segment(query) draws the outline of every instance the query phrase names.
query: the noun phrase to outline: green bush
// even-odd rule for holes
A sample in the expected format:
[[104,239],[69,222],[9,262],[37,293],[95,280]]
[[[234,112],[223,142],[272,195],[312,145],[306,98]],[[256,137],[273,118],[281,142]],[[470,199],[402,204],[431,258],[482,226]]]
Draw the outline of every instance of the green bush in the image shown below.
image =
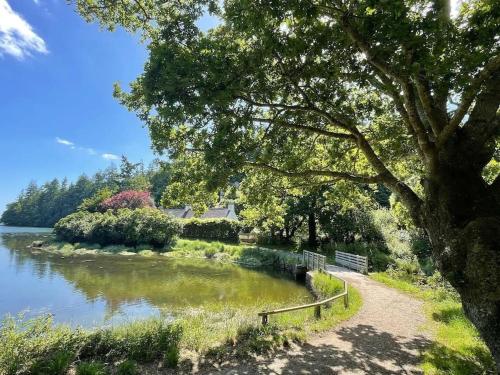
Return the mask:
[[182,233],[182,237],[193,238],[200,238],[204,239],[225,241],[232,242],[239,242],[239,234],[243,225],[236,220],[222,219],[202,219],[194,218],[192,219],[184,219],[180,220],[183,228]]
[[147,244],[159,248],[171,245],[176,235],[180,234],[181,229],[180,224],[159,210],[150,208],[109,210],[103,213],[80,211],[67,216],[55,224],[54,231],[59,239],[73,243],[78,242],[87,242],[96,243],[103,246],[109,245],[122,244],[129,246],[136,246],[142,244]]
[[[431,276],[436,268],[430,258],[431,250],[430,242],[424,232],[412,227],[406,228],[402,227],[394,213],[386,209],[380,209],[369,211],[356,211],[344,217],[348,219],[353,218],[353,220],[347,222],[345,230],[338,229],[342,235],[338,238],[329,232],[330,238],[338,241],[321,245],[321,251],[333,260],[335,255],[335,251],[340,251],[368,257],[370,271],[380,272],[389,269],[393,272],[397,271],[410,277],[417,276],[424,273]],[[346,243],[341,241],[351,239]]]
[[99,211],[103,211],[101,207],[102,202],[112,197],[114,192],[108,187],[104,187],[96,192],[94,195],[88,198],[84,199],[78,208],[78,210],[83,211],[95,212]]

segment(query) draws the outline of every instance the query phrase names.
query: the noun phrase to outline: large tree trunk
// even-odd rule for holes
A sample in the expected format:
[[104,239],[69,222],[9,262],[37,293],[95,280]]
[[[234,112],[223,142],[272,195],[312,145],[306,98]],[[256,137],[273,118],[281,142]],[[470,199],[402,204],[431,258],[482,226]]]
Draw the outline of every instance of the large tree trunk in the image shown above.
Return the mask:
[[314,249],[318,246],[317,235],[317,229],[315,212],[311,211],[308,216],[308,244],[310,248]]
[[462,145],[455,139],[454,152],[441,152],[439,161],[428,179],[424,181],[425,199],[422,215],[423,224],[432,242],[433,256],[441,273],[456,289],[461,297],[465,313],[478,330],[492,353],[500,372],[500,202],[496,184],[487,185],[481,176],[481,172],[486,156],[480,153],[472,154],[469,145]]

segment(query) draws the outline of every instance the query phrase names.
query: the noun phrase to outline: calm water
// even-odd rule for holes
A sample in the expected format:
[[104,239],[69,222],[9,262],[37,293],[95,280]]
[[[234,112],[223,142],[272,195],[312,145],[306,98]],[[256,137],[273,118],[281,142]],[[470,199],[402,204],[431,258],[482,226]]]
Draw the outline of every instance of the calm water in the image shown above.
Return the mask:
[[310,296],[304,287],[278,274],[248,269],[234,265],[203,260],[185,259],[169,259],[162,256],[149,257],[112,255],[83,255],[66,257],[26,248],[32,241],[50,236],[50,230],[41,230],[37,228],[16,228],[0,226],[0,316],[24,312],[26,317],[47,313],[54,314],[54,321],[87,326],[111,324],[121,321],[159,314],[169,315],[186,307],[195,307],[210,303],[220,303],[243,307],[252,305],[257,301],[269,304],[287,305],[299,301],[310,300]]

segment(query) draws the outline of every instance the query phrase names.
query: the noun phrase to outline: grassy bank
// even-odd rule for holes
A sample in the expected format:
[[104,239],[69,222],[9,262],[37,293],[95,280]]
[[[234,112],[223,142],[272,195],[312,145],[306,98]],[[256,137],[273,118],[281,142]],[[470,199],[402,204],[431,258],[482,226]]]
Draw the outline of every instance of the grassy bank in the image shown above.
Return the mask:
[[375,273],[370,276],[380,282],[424,300],[426,310],[430,323],[430,328],[435,336],[435,341],[424,354],[422,367],[425,374],[457,374],[462,375],[494,373],[494,364],[492,356],[475,328],[465,316],[458,297],[454,292],[432,279],[428,285],[417,285],[409,280],[385,273]]
[[79,243],[71,244],[71,243],[55,241],[49,241],[40,249],[67,256],[85,254],[98,254],[139,255],[144,256],[161,255],[166,257],[187,258],[204,258],[222,261],[238,263],[256,267],[273,265],[276,261],[295,263],[295,254],[289,251],[284,250],[264,248],[252,245],[236,244],[230,244],[217,241],[211,241],[178,239],[172,246],[161,249],[156,249],[152,247],[143,245],[135,247],[129,247],[122,245],[115,245],[102,247],[97,244]]

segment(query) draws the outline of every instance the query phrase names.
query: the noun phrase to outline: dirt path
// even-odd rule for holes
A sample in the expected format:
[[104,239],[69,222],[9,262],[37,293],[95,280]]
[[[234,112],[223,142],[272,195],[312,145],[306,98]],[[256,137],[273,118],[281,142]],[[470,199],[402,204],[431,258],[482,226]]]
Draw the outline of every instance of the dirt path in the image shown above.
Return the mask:
[[421,301],[412,298],[372,280],[365,276],[339,267],[329,266],[329,271],[345,279],[359,290],[362,295],[364,304],[359,313],[348,321],[342,323],[333,330],[311,338],[306,344],[294,347],[290,350],[276,353],[271,357],[260,357],[245,363],[227,363],[218,368],[202,369],[197,373],[210,374],[357,374],[420,374],[418,367],[422,350],[431,342],[422,331],[421,327],[425,322]]

